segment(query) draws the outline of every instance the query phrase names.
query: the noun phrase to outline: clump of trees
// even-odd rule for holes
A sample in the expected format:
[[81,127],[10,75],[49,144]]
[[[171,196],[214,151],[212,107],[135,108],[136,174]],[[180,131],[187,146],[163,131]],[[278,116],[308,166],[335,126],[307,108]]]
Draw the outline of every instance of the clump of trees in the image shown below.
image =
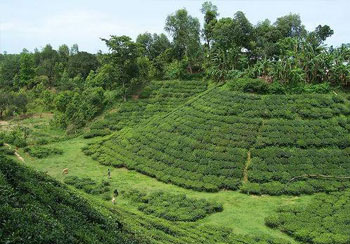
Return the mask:
[[[231,17],[219,17],[218,8],[210,2],[205,2],[201,9],[205,23],[202,27],[198,19],[190,15],[186,9],[178,10],[166,18],[164,29],[170,37],[162,33],[158,34],[142,33],[134,40],[126,36],[112,36],[103,40],[107,45],[109,52],[92,54],[80,50],[76,44],[70,48],[66,45],[61,45],[56,51],[50,44],[32,53],[25,49],[19,54],[0,54],[0,117],[26,112],[27,101],[44,110],[56,110],[57,124],[65,128],[72,127],[74,131],[83,126],[110,104],[118,100],[126,101],[130,95],[138,93],[151,79],[198,79],[205,78],[217,81],[223,81],[238,78],[260,78],[269,83],[294,84],[311,84],[328,83],[332,85],[348,87],[350,78],[350,45],[345,45],[335,48],[324,45],[325,40],[333,34],[333,30],[327,25],[319,25],[312,31],[306,30],[298,14],[290,14],[279,18],[273,23],[268,19],[253,25],[240,10]],[[81,96],[94,93],[87,104]],[[66,105],[62,108],[61,93],[66,94]],[[26,99],[22,94],[26,94]]]

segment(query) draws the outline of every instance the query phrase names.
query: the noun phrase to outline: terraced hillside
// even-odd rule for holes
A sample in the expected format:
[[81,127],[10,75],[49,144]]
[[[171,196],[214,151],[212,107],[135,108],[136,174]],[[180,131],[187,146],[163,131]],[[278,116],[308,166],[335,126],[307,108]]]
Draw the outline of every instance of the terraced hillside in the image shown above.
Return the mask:
[[119,130],[128,126],[134,126],[141,122],[146,120],[156,115],[163,115],[171,111],[188,100],[189,98],[206,90],[207,88],[207,83],[202,81],[152,81],[149,86],[144,89],[140,96],[126,102],[122,102],[102,119],[96,121],[90,126],[90,130],[84,137],[93,137],[101,135],[106,135],[111,133],[111,131]]
[[137,243],[127,239],[120,229],[117,220],[112,220],[102,214],[90,205],[85,199],[74,194],[65,186],[42,173],[40,174],[0,154],[0,237],[1,243],[97,243]]
[[241,190],[246,193],[278,195],[283,194],[297,195],[302,193],[325,192],[340,190],[350,185],[350,148],[349,124],[350,102],[342,96],[335,94],[271,95],[260,95],[231,91],[227,86],[211,89],[164,116],[157,116],[133,128],[128,128],[116,133],[110,138],[85,148],[85,152],[103,164],[133,169],[163,181],[200,191],[217,191],[221,189]]

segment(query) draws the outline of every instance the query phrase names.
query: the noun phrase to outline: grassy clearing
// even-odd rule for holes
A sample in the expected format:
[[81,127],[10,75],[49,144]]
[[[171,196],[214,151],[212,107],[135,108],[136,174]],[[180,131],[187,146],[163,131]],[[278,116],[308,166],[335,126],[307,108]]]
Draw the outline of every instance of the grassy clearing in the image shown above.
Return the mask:
[[[231,191],[223,191],[216,193],[197,192],[172,185],[160,182],[155,179],[124,168],[110,168],[112,177],[110,180],[111,186],[111,190],[117,188],[119,192],[135,189],[143,192],[148,193],[160,190],[173,193],[183,193],[192,198],[202,198],[215,201],[222,204],[224,208],[223,212],[213,214],[203,219],[196,222],[199,225],[212,224],[219,226],[232,228],[234,232],[239,234],[264,235],[281,238],[291,241],[291,238],[280,232],[269,228],[264,225],[264,218],[272,214],[279,206],[298,203],[308,204],[311,196],[294,197],[284,196],[280,197],[264,196],[251,196]],[[81,177],[89,177],[99,182],[103,179],[107,179],[107,170],[109,167],[100,164],[89,157],[85,156],[81,149],[87,143],[95,139],[87,140],[79,138],[69,140],[60,142],[52,143],[49,146],[61,149],[65,152],[61,155],[57,155],[44,159],[36,159],[31,157],[22,150],[20,150],[20,154],[24,157],[27,164],[41,171],[46,172],[58,180],[63,181],[62,169],[69,168],[69,175]],[[145,214],[137,210],[137,206],[121,195],[117,199],[115,208],[127,209],[145,218]],[[99,196],[87,196],[89,197],[101,200]],[[111,207],[113,207],[112,202],[105,202]]]

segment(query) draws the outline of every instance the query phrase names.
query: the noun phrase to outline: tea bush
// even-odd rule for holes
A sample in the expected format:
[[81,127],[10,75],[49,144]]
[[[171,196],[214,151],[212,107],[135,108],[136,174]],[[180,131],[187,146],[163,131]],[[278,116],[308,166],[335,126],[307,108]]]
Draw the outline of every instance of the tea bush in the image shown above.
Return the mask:
[[161,191],[151,193],[147,195],[135,190],[128,191],[124,195],[128,198],[134,202],[138,203],[138,209],[143,212],[162,218],[172,221],[195,221],[203,218],[210,214],[222,211],[223,209],[222,205],[214,202],[210,202],[204,199],[193,199],[189,198],[184,194],[174,194]]
[[[262,95],[251,93],[242,93],[225,87],[214,87],[180,107],[167,114],[160,113],[152,119],[138,125],[113,134],[110,138],[91,145],[84,149],[85,153],[102,164],[133,169],[164,182],[199,191],[215,192],[221,189],[240,190],[245,193],[278,195],[285,194],[296,195],[336,191],[347,187],[350,181],[338,178],[350,175],[350,164],[348,153],[350,145],[349,127],[350,103],[340,95],[330,94],[315,94]],[[300,177],[308,174],[334,176],[326,179],[319,177]],[[251,155],[251,164],[246,169],[249,151]],[[249,181],[241,185],[244,178]],[[130,113],[137,111],[130,107]],[[156,111],[157,105],[151,109]]]
[[46,158],[52,155],[61,155],[63,154],[63,150],[56,148],[47,147],[39,146],[33,146],[31,147],[27,147],[23,150],[26,152],[31,156],[33,157],[40,158]]
[[289,206],[280,208],[275,215],[270,216],[265,219],[266,225],[272,228],[277,228],[293,237],[297,240],[303,243],[326,244],[345,244],[350,243],[350,192],[347,191],[328,194],[320,194],[314,197],[308,206],[304,207],[298,206]]
[[[104,199],[108,198],[105,196],[109,195],[110,197],[110,187],[109,189],[110,184],[108,181],[104,181],[104,180],[99,184],[90,178],[80,178],[76,176],[69,176],[65,177],[64,182],[69,185],[71,185],[77,188],[78,189],[80,189],[89,194],[96,195],[103,194]],[[109,200],[111,199],[106,199]]]
[[46,175],[34,171],[15,162],[15,161],[0,155],[0,214],[1,218],[0,225],[0,239],[2,243],[33,244],[56,243],[68,244],[89,243],[137,243],[120,231],[118,220],[109,218],[98,211],[94,208],[84,199],[74,194],[65,186]]

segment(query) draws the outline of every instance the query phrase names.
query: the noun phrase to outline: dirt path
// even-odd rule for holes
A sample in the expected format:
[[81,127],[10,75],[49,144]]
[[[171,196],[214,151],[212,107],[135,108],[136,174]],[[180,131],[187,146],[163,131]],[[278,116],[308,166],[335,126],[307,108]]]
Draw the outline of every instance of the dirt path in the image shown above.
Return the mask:
[[0,126],[7,126],[10,124],[6,121],[4,121],[0,120]]
[[247,156],[247,161],[244,169],[244,173],[243,182],[246,183],[248,182],[248,169],[251,163],[251,153],[252,152],[248,151]]
[[[20,161],[25,163],[25,161],[23,157],[22,158],[16,149],[15,150],[15,154],[14,152],[15,156],[19,159],[17,160],[21,160]],[[11,146],[9,144],[5,143],[4,144],[4,145],[11,149]]]

